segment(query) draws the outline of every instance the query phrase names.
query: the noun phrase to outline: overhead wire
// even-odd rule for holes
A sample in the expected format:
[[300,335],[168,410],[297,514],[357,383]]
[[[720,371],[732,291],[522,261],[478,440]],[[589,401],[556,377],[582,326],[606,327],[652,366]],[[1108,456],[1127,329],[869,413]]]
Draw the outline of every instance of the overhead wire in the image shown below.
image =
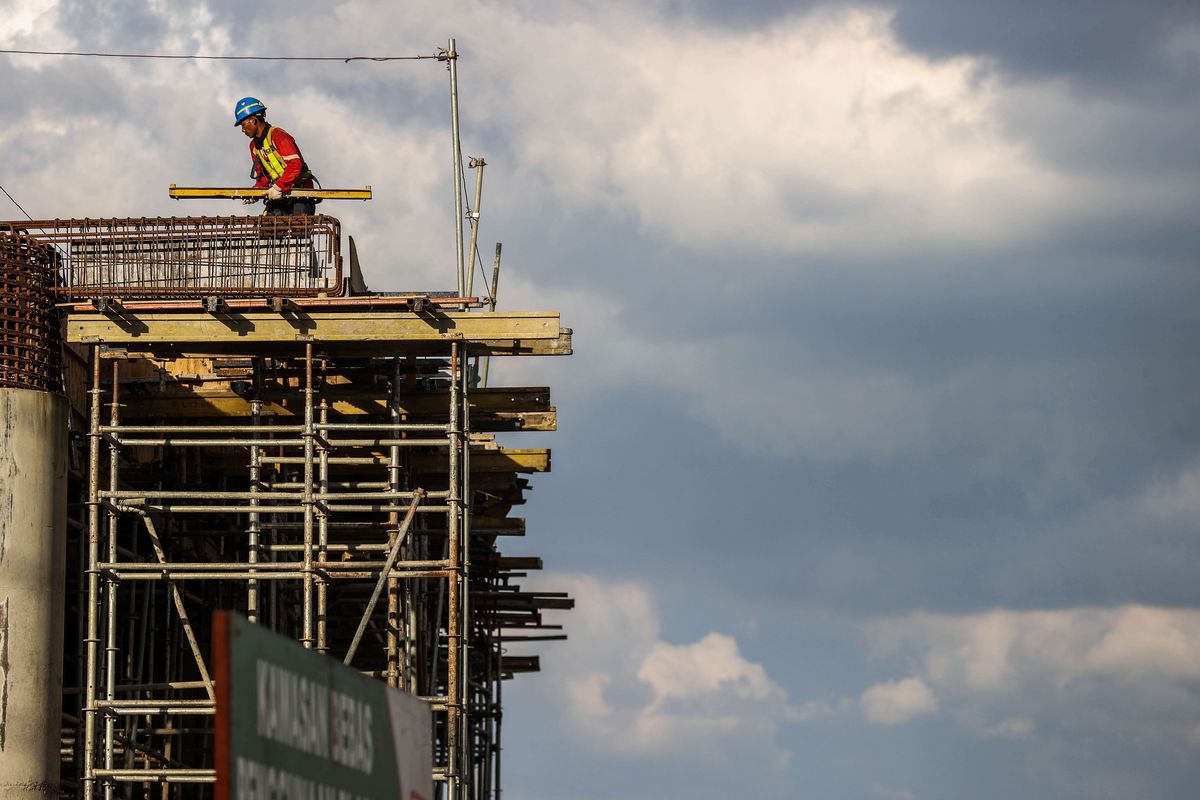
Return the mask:
[[[237,61],[302,62],[338,62],[349,63],[355,61],[384,62],[399,61],[444,60],[451,56],[443,50],[435,54],[376,56],[271,56],[237,55],[88,52],[82,51],[56,51],[2,48],[0,54],[6,55],[59,56],[128,59]],[[1,184],[0,190],[30,221],[32,217]],[[477,259],[482,273],[483,267],[481,259]]]
[[[7,190],[1,183],[0,190],[25,216],[31,222],[36,221],[26,210]],[[60,244],[53,244],[54,248],[66,259],[67,254]]]
[[33,218],[24,208],[7,190],[1,183],[0,186],[0,190],[25,216],[28,220],[33,221]]
[[391,61],[432,60],[445,59],[445,54],[394,56],[271,56],[237,55],[123,53],[32,50],[18,49],[0,49],[0,54],[21,55],[90,57],[103,58],[140,59],[186,60],[243,61],[290,61],[323,62],[340,61],[346,63],[355,61],[387,62]]

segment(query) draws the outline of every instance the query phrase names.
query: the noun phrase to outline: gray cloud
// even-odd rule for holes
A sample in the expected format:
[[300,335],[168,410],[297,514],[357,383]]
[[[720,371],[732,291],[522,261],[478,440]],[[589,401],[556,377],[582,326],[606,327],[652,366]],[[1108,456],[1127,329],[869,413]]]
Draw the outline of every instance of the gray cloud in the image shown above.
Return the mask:
[[1118,0],[1039,3],[1032,0],[1005,3],[955,2],[944,0],[902,0],[897,5],[896,30],[908,45],[936,56],[983,55],[995,58],[1010,72],[1053,76],[1064,75],[1082,84],[1098,87],[1135,82],[1144,88],[1166,71],[1165,45],[1168,35],[1180,25],[1196,25],[1200,20],[1195,4],[1183,0],[1169,0],[1132,4]]
[[[1200,159],[1194,61],[1171,34],[1186,29],[1188,5],[900,3],[892,20],[853,34],[839,3],[806,17],[806,4],[459,4],[446,8],[293,3],[288,24],[252,5],[222,1],[171,16],[132,4],[62,6],[54,25],[18,35],[19,43],[255,53],[426,52],[461,30],[466,150],[489,158],[483,241],[505,240],[501,308],[558,307],[576,331],[576,356],[568,361],[497,365],[497,378],[554,385],[562,430],[552,438],[514,437],[513,444],[555,447],[555,474],[535,478],[529,546],[557,566],[668,587],[666,644],[681,648],[720,628],[702,617],[716,606],[775,620],[765,642],[739,644],[792,697],[858,696],[863,687],[913,674],[909,664],[847,684],[866,669],[852,648],[834,648],[795,620],[805,613],[868,615],[925,608],[964,616],[997,606],[1026,610],[1133,604],[1197,606],[1190,476],[1200,461],[1195,350]],[[451,235],[445,76],[442,65],[180,65],[0,59],[0,180],[39,215],[229,212],[225,206],[184,206],[165,199],[165,183],[240,182],[246,171],[245,141],[228,125],[230,103],[245,93],[263,95],[329,182],[375,185],[377,202],[336,209],[360,243],[373,285],[391,289],[448,285]],[[1113,745],[999,713],[977,720],[978,741],[963,743],[957,721],[938,713],[899,738],[843,718],[822,721],[819,735],[784,730],[777,745],[798,755],[779,781],[803,777],[825,796],[868,798],[893,785],[918,797],[1003,797],[1034,787],[1045,797],[1086,797],[1102,783],[1146,798],[1180,796],[1192,773],[1168,755],[1137,748],[1137,774],[1108,768]],[[744,789],[736,770],[700,778],[675,765],[629,766],[614,755],[589,759],[529,725],[517,763],[536,764],[539,741],[557,761],[526,771],[523,786],[554,797],[618,773],[626,796],[658,784],[709,797]],[[1173,692],[1146,697],[1124,686],[1107,713],[1171,706]],[[1024,731],[1047,752],[1040,762],[1007,751]],[[856,75],[874,105],[849,103]],[[816,47],[845,48],[812,70]],[[617,691],[611,702],[623,707],[647,698]],[[934,751],[960,769],[931,770]],[[794,796],[782,785],[763,787],[762,796]],[[525,699],[540,713],[535,678]]]

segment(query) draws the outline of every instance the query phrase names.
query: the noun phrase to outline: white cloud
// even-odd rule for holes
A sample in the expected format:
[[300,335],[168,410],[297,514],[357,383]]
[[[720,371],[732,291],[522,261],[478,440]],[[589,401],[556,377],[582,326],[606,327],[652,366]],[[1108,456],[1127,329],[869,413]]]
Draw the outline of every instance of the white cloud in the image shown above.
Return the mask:
[[[762,32],[726,31],[698,26],[652,9],[609,4],[595,9],[533,14],[527,7],[465,2],[452,8],[351,2],[314,10],[288,26],[285,40],[301,44],[318,33],[322,51],[396,51],[395,30],[403,30],[408,47],[426,52],[455,26],[488,31],[487,41],[459,40],[467,149],[481,125],[504,128],[517,184],[506,191],[550,193],[567,206],[585,209],[599,205],[635,215],[643,228],[681,248],[747,253],[889,253],[916,248],[990,245],[1021,240],[1085,208],[1080,182],[1041,163],[1005,118],[1014,89],[988,74],[985,63],[967,58],[934,61],[906,50],[891,31],[891,13],[877,8],[818,10],[781,19]],[[339,102],[348,78],[333,73],[303,90],[316,102],[302,103],[295,97],[274,97],[281,109],[291,106],[299,120],[324,120],[353,136],[353,144],[330,152],[359,158],[356,145],[377,140],[370,128],[391,115],[371,104]],[[379,172],[370,183],[399,188],[411,167],[447,166],[444,151],[420,160],[404,145],[397,152],[361,159]],[[207,22],[199,10],[194,20],[162,14],[171,27],[167,42],[187,43],[201,30],[200,46],[217,53],[228,47],[228,31]],[[445,85],[420,65],[389,65],[388,77],[433,102]],[[280,23],[274,19],[251,22],[250,40],[271,40]],[[170,64],[147,71],[163,90],[177,81],[179,67]],[[1069,104],[1065,89],[1037,87],[1040,93]],[[444,131],[421,130],[424,140],[444,146]],[[360,83],[379,79],[377,73],[359,70]]]
[[1033,720],[1027,717],[1016,717],[1002,720],[994,724],[981,727],[978,731],[981,736],[985,738],[1010,739],[1022,739],[1027,738],[1035,732],[1036,725]]
[[876,782],[870,785],[869,790],[871,794],[884,800],[915,800],[915,794],[910,791],[892,788]]
[[919,677],[909,677],[904,679],[888,681],[871,686],[862,693],[859,702],[863,714],[867,721],[879,725],[902,725],[916,718],[936,713],[937,701],[930,687]]
[[1111,608],[1086,608],[1046,611],[1001,610],[965,615],[914,614],[875,622],[867,626],[866,637],[876,657],[898,658],[920,664],[920,675],[907,679],[928,683],[944,710],[977,735],[988,738],[1028,738],[1040,729],[1066,729],[1155,742],[1172,749],[1186,742],[1200,722],[1200,701],[1189,688],[1200,678],[1200,610],[1129,605]]
[[791,755],[776,741],[780,726],[834,713],[825,703],[791,704],[785,691],[759,664],[746,659],[734,637],[712,631],[691,644],[675,644],[662,640],[656,608],[648,589],[639,583],[606,583],[592,576],[556,574],[544,577],[557,588],[567,588],[577,601],[570,620],[571,640],[544,657],[542,678],[562,700],[566,723],[591,747],[626,758],[695,759],[697,754],[723,764],[758,749],[773,767],[785,766]]
[[[885,253],[916,246],[981,245],[1022,240],[1078,205],[1074,182],[1040,163],[1006,128],[1000,109],[1007,88],[985,75],[982,63],[969,59],[932,61],[905,50],[891,31],[891,13],[874,8],[815,11],[791,16],[758,33],[708,29],[650,9],[617,5],[534,16],[521,7],[464,2],[457,13],[490,34],[486,46],[462,39],[464,94],[470,114],[514,131],[512,154],[530,186],[576,208],[603,206],[636,216],[643,228],[677,246],[696,250],[788,254],[822,251]],[[393,29],[404,29],[412,40],[433,39],[449,24],[444,11],[347,3],[339,6],[329,30],[332,45],[343,31],[353,31],[355,47],[394,49]]]
[[1182,72],[1194,72],[1200,65],[1200,24],[1193,22],[1188,24],[1179,25],[1172,29],[1167,38],[1165,50],[1167,57],[1174,66]]
[[650,97],[645,112],[611,149],[613,179],[626,199],[634,203],[647,226],[698,246],[735,246],[758,251],[885,251],[937,240],[979,244],[1019,237],[1040,223],[1039,215],[1068,197],[1068,185],[1002,134],[993,111],[997,87],[977,74],[978,64],[966,59],[934,63],[904,50],[892,35],[887,11],[850,10],[812,13],[783,22],[762,35],[740,36],[708,31],[680,30],[671,49],[651,46],[661,32],[651,28],[635,44],[643,91]]
[[49,29],[54,18],[54,12],[58,4],[57,0],[6,0],[0,3],[0,44],[10,46],[18,39],[36,32],[40,33]]
[[1195,520],[1200,513],[1200,469],[1187,469],[1170,479],[1162,479],[1149,486],[1133,503],[1133,510],[1154,519],[1169,521],[1180,520]]
[[[868,9],[797,13],[757,32],[708,29],[649,8],[607,4],[589,10],[464,2],[451,8],[347,2],[295,16],[282,40],[328,52],[428,52],[456,27],[489,32],[486,40],[460,40],[465,144],[469,153],[485,131],[496,131],[488,182],[483,239],[490,242],[489,214],[539,198],[556,212],[548,227],[601,206],[635,222],[674,251],[771,255],[776,266],[713,270],[705,285],[732,285],[749,298],[779,289],[778,270],[801,271],[813,250],[838,256],[985,247],[1018,241],[1103,203],[1109,190],[1042,164],[1025,141],[1024,117],[1050,107],[1068,115],[1078,102],[1062,86],[1005,84],[976,59],[930,60],[906,50],[892,33],[889,12]],[[903,458],[928,449],[935,436],[974,456],[981,471],[1004,471],[1037,452],[1047,470],[1044,497],[1075,480],[1086,424],[1033,404],[1029,386],[1061,377],[1061,364],[978,365],[920,380],[897,367],[839,363],[817,346],[780,349],[751,333],[680,337],[629,325],[629,287],[587,275],[566,290],[517,276],[517,266],[502,276],[502,307],[561,308],[589,363],[572,374],[579,392],[613,382],[675,388],[691,414],[748,451],[831,460]],[[96,107],[32,113],[0,127],[6,184],[36,217],[242,213],[241,205],[166,201],[165,184],[239,184],[247,169],[244,139],[225,122],[232,101],[247,91],[241,65],[105,62],[86,65]],[[269,98],[274,120],[292,129],[326,185],[374,185],[376,201],[326,206],[355,237],[372,288],[438,289],[453,283],[453,242],[446,121],[442,66],[420,63],[338,65]],[[200,6],[181,14],[158,7],[165,49],[231,50],[231,25]],[[54,34],[52,5],[23,1],[6,31],[14,35],[38,23],[40,36]],[[1119,192],[1153,214],[1159,186],[1124,179]],[[278,20],[268,16],[245,23],[249,40],[279,41]],[[416,107],[399,114],[377,90],[391,80]],[[678,267],[650,263],[656,274],[695,266],[677,258]],[[152,101],[155,124],[147,125],[138,103]],[[536,259],[537,243],[513,259]]]
[[737,641],[732,637],[713,632],[691,645],[674,645],[662,641],[656,642],[642,664],[637,677],[652,688],[656,706],[663,707],[673,700],[682,700],[715,693],[727,693],[738,699],[748,701],[785,701],[784,691],[769,678],[761,665],[748,662],[741,656]]

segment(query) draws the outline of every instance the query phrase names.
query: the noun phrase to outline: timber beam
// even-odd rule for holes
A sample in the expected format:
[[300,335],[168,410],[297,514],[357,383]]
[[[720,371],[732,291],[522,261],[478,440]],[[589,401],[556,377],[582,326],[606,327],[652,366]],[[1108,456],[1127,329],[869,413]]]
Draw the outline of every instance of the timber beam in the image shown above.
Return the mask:
[[[480,450],[472,449],[470,455],[470,467],[472,474],[501,473],[546,473],[551,471],[551,451],[547,449],[526,449]],[[440,453],[414,453],[412,457],[412,468],[414,473],[444,474],[448,466],[447,456]]]
[[237,350],[260,352],[264,346],[301,347],[308,342],[337,352],[372,352],[382,349],[389,352],[442,353],[454,341],[465,344],[472,355],[549,355],[570,353],[570,329],[562,329],[558,312],[449,312],[433,309],[417,312],[384,309],[344,311],[317,311],[288,306],[281,311],[187,311],[136,313],[126,308],[112,313],[70,313],[66,321],[66,338],[69,343],[106,345],[154,352],[191,353]]
[[[549,403],[549,387],[518,387],[514,388],[474,388],[468,394],[472,430],[484,432],[517,431],[552,431],[556,429],[556,408]],[[235,392],[231,389],[199,389],[192,392],[181,386],[173,386],[164,392],[142,395],[128,393],[121,411],[125,421],[155,418],[209,419],[216,418],[251,418],[252,411],[249,393]],[[385,417],[389,412],[389,393],[383,389],[347,385],[326,387],[321,394],[333,415],[350,417],[365,416]],[[400,393],[399,412],[414,420],[444,415],[449,403],[447,390],[424,390]],[[303,418],[304,398],[302,390],[289,391],[264,391],[261,396],[263,417]]]

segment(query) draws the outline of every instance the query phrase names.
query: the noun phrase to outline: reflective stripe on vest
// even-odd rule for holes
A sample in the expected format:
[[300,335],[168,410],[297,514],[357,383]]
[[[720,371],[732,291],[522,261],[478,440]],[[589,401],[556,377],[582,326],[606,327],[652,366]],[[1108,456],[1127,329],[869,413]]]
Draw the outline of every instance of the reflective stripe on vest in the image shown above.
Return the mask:
[[264,139],[262,146],[255,146],[255,153],[265,172],[273,182],[282,176],[286,168],[285,162],[279,154],[272,137],[275,127],[270,127]]

